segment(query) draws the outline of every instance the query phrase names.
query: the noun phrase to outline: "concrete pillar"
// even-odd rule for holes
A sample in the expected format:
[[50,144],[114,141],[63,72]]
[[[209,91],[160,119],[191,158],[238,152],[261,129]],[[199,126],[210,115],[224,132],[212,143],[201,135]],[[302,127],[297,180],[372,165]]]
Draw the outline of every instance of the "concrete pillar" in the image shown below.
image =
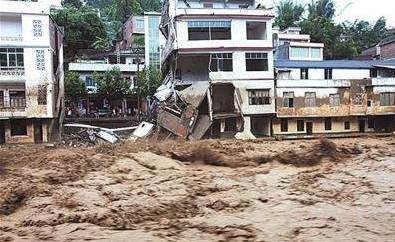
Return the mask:
[[225,132],[225,128],[226,122],[225,124],[225,119],[221,119],[220,122],[220,131],[221,133]]
[[247,140],[250,139],[256,139],[256,137],[252,134],[251,129],[251,118],[249,116],[245,116],[244,118],[243,116],[244,122],[244,127],[243,131],[236,134],[235,137],[237,139]]
[[10,107],[10,98],[9,91],[7,88],[4,92],[4,107]]

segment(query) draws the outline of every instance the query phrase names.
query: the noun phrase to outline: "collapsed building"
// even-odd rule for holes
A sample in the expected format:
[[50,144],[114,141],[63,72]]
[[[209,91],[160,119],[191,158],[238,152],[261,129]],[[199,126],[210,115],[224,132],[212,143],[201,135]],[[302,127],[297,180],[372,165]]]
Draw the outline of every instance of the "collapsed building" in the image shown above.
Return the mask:
[[224,137],[253,138],[257,136],[271,136],[271,121],[275,113],[272,27],[273,14],[257,1],[249,0],[204,1],[194,0],[166,0],[163,4],[163,11],[161,25],[161,30],[167,41],[162,54],[162,70],[166,77],[155,96],[158,101],[154,104],[156,112],[156,119],[159,126],[181,137],[192,139],[199,139],[203,137]]

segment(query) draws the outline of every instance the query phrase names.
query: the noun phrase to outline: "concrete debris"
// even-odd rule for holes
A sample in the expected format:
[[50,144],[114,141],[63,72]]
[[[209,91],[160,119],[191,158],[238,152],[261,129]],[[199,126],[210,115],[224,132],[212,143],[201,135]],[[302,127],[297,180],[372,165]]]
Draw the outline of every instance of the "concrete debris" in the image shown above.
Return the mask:
[[155,127],[155,125],[151,123],[146,122],[142,122],[137,128],[133,133],[133,136],[137,138],[141,138],[146,137],[152,133]]

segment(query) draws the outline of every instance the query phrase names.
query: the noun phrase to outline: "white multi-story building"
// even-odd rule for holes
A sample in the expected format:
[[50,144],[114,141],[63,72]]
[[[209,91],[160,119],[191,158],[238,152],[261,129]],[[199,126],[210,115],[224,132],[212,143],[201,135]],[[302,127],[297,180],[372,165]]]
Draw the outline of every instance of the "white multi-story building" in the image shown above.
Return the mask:
[[[206,123],[207,129],[200,126],[201,122],[197,122],[195,129],[199,128],[199,134],[192,138],[201,137],[204,132],[219,137],[236,135],[241,138],[253,138],[258,135],[271,135],[271,118],[275,113],[273,55],[272,26],[273,13],[266,9],[262,1],[244,0],[219,1],[181,0],[169,0],[165,1],[161,27],[167,41],[163,54],[163,68],[165,72],[174,75],[174,79],[188,86],[192,85],[191,94],[185,89],[184,97],[189,97],[201,94],[197,91],[206,90],[203,83],[207,83],[207,95],[202,101],[198,98],[191,101],[199,113],[198,117],[208,116],[210,121]],[[179,128],[165,127],[169,123],[167,119],[163,117],[165,129],[179,130]]]
[[60,1],[45,0],[29,1],[18,1],[0,0],[0,143],[46,142],[55,137],[60,125],[60,119],[63,102],[63,33],[50,16],[50,8],[55,7],[60,7]]

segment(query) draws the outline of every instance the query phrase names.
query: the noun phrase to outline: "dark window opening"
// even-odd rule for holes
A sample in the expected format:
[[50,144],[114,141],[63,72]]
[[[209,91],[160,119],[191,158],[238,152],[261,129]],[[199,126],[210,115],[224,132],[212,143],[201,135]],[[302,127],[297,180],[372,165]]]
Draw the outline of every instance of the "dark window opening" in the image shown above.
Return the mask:
[[350,122],[349,121],[345,121],[344,124],[344,129],[346,130],[350,130]]
[[229,119],[225,119],[225,132],[236,131],[237,131],[237,123],[235,118],[231,118]]
[[329,103],[331,107],[341,106],[340,105],[340,95],[338,94],[330,94],[329,97]]
[[271,104],[270,89],[256,89],[252,90],[248,90],[249,105],[267,105]]
[[267,38],[266,26],[266,22],[246,22],[247,34],[247,40],[266,40]]
[[203,8],[213,8],[213,3],[203,3]]
[[211,55],[211,59],[210,70],[214,72],[219,72],[223,71],[224,72],[229,72],[233,71],[233,64],[232,53],[216,53],[218,54],[213,54]]
[[372,101],[370,100],[367,101],[367,106],[370,107],[372,106]]
[[191,40],[230,40],[231,38],[231,22],[229,21],[192,21],[188,22],[188,39]]
[[330,118],[325,118],[325,130],[332,130],[332,119]]
[[378,72],[377,69],[370,69],[370,77],[377,77],[378,76]]
[[331,69],[325,69],[325,79],[328,80],[332,79],[332,74],[333,70]]
[[3,108],[4,106],[4,91],[0,91],[0,108]]
[[307,81],[308,77],[308,68],[301,68],[301,79],[306,79]]
[[305,127],[304,122],[304,120],[297,120],[297,131],[299,132],[303,132]]
[[283,107],[293,108],[294,106],[294,92],[284,92],[283,95]]
[[288,119],[281,119],[281,132],[288,132]]
[[27,124],[26,120],[11,120],[11,136],[18,136],[27,135]]
[[247,53],[245,54],[246,58],[246,70],[249,71],[268,71],[268,57],[267,53]]
[[368,128],[370,129],[374,129],[375,125],[375,121],[374,118],[368,117]]

